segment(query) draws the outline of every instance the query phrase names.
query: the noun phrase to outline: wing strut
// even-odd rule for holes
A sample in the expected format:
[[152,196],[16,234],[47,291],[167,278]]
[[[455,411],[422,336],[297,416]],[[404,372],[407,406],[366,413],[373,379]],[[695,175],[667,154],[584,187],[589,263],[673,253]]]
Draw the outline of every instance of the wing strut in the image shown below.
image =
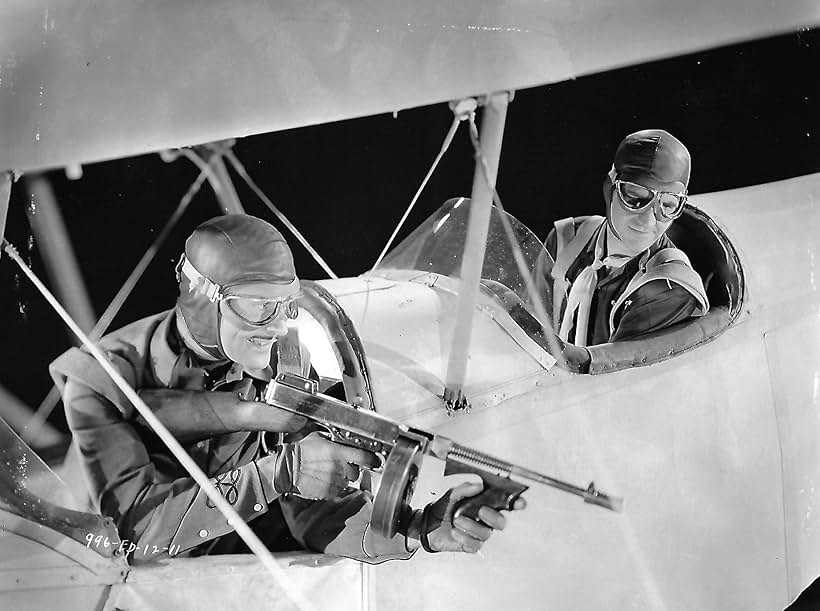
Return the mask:
[[193,147],[193,149],[183,148],[176,151],[163,151],[160,156],[167,162],[173,161],[180,154],[184,156],[197,166],[201,171],[205,173],[217,198],[223,214],[245,213],[244,209],[235,190],[234,186],[223,160],[223,156],[233,145],[233,140],[215,142]]
[[[179,155],[183,155],[205,172],[219,200],[224,214],[244,212],[223,158],[228,159],[237,174],[244,180],[247,185],[293,234],[319,265],[323,268],[330,278],[337,279],[338,277],[324,260],[297,229],[256,184],[233,152],[232,147],[235,141],[233,139],[214,142],[194,147],[162,151],[161,156],[167,163],[175,160]],[[205,159],[198,154],[202,153]]]
[[[27,422],[31,416],[29,408],[7,390],[0,385],[0,416],[11,424],[18,433],[25,431]],[[12,172],[1,172],[0,177],[0,243],[4,238],[4,234],[13,176]],[[44,431],[44,439],[40,441],[42,445],[56,444],[61,436],[56,430],[49,426]],[[2,256],[2,248],[0,248],[0,256]]]
[[30,175],[24,178],[30,195],[30,205],[26,206],[28,220],[37,241],[37,245],[46,265],[51,283],[56,289],[67,308],[78,321],[83,330],[88,331],[94,326],[95,316],[64,221],[50,184],[44,175]]
[[474,174],[467,234],[461,269],[461,281],[456,313],[454,333],[446,372],[443,399],[448,412],[469,408],[469,403],[463,393],[463,388],[473,324],[473,317],[478,296],[487,238],[494,190],[500,156],[507,107],[512,95],[509,91],[489,95],[484,106],[481,128],[481,140],[484,144],[486,171],[481,159],[477,157]]
[[[140,260],[92,329],[88,336],[95,341],[100,339],[106,331],[135,287],[137,283],[184,213],[192,199],[197,193],[208,175],[210,168],[206,165],[189,188],[159,234]],[[26,441],[32,443],[58,403],[61,397],[59,391],[56,386],[52,386],[49,392],[40,404],[27,425]]]

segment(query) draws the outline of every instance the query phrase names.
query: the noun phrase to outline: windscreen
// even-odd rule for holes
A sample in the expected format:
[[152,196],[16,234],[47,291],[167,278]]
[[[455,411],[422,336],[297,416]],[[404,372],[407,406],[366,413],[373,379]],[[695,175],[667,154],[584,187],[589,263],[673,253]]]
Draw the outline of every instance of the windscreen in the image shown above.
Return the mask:
[[36,509],[34,499],[36,498],[48,503],[75,510],[82,510],[81,506],[65,484],[25,442],[0,417],[0,507],[14,513]]
[[[393,250],[380,264],[379,269],[407,269],[434,273],[459,278],[466,240],[471,199],[455,198],[448,201]],[[534,276],[537,285],[541,284],[538,279],[551,268],[551,260],[542,243],[531,230],[511,215],[492,206],[487,242],[482,272],[482,279],[501,283],[515,293],[524,303],[528,303],[527,284],[514,258],[514,244],[520,248],[528,273]],[[512,231],[512,243],[502,223],[502,216],[507,220]]]
[[[119,541],[112,523],[106,522],[98,515],[84,511],[67,486],[20,437],[0,417],[0,510],[59,532],[81,543],[87,544],[98,536],[107,537],[113,542]],[[100,556],[113,556],[116,545],[93,547]],[[10,520],[7,525],[5,520],[0,523],[0,530],[15,529],[14,521]]]

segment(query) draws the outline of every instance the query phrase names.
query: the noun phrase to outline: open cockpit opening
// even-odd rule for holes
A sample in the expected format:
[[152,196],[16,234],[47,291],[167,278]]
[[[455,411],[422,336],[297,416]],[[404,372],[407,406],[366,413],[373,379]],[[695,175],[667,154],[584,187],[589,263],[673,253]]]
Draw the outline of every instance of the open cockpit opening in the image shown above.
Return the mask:
[[710,306],[708,313],[702,317],[690,319],[668,328],[631,340],[598,345],[589,347],[592,357],[589,373],[596,374],[616,371],[630,367],[648,365],[673,357],[714,339],[729,327],[737,318],[740,313],[745,296],[745,280],[737,252],[722,229],[704,212],[695,206],[687,205],[683,213],[668,229],[667,234],[674,244],[688,255],[694,269],[702,278]]
[[[588,346],[591,357],[587,372],[597,374],[656,363],[687,351],[713,339],[729,327],[739,314],[745,294],[745,283],[738,255],[723,230],[705,212],[687,203],[682,215],[669,227],[668,235],[675,245],[687,254],[694,269],[702,278],[710,306],[708,314],[632,339]],[[518,248],[532,278],[532,284],[548,309],[553,299],[546,278],[552,260],[539,239],[519,220],[493,206],[482,274],[482,290],[499,302],[518,326],[547,353],[553,351],[546,336],[553,331],[551,321],[541,321],[529,293],[528,282],[514,260],[513,249]],[[448,201],[386,257],[375,274],[387,278],[402,276],[399,270],[414,270],[443,277],[458,278],[470,204],[468,198],[455,198]],[[512,245],[498,218],[505,215],[517,243]],[[571,371],[579,371],[579,363],[567,362],[566,367]]]

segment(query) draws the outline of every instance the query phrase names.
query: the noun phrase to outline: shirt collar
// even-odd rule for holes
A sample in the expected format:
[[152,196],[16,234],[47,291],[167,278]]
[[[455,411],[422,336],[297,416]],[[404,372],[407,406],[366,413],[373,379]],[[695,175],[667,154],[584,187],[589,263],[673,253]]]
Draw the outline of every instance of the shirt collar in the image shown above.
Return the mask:
[[246,376],[265,382],[267,382],[271,380],[273,376],[272,368],[268,365],[264,370],[258,371],[251,371],[246,369],[237,363],[233,363],[230,369],[226,374],[225,379],[226,383],[239,380]]
[[170,387],[174,375],[174,371],[181,356],[179,352],[173,350],[170,345],[169,334],[171,327],[170,321],[174,320],[174,314],[175,310],[170,310],[155,330],[150,341],[150,347],[151,363],[155,379],[163,386]]
[[209,376],[213,370],[228,365],[227,361],[202,362],[186,345],[180,336],[175,322],[176,316],[176,310],[172,309],[167,314],[152,335],[150,342],[150,351],[153,374],[158,383],[167,388],[195,388],[203,386],[205,378]]

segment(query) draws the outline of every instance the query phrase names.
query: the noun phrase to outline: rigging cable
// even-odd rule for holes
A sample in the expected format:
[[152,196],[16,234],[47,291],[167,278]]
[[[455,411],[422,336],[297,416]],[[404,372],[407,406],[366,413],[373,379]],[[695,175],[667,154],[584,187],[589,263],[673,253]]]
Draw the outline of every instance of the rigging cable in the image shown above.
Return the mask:
[[[230,145],[222,141],[199,147],[208,151],[210,156],[206,162],[194,149],[184,148],[177,151],[206,173],[210,183],[224,214],[239,213],[245,213],[240,202],[222,158],[226,150],[230,150]],[[168,153],[163,157],[173,161],[176,156],[172,153]]]
[[312,605],[291,583],[270,552],[237,512],[216,489],[209,479],[175,438],[159,420],[117,370],[113,366],[99,347],[84,332],[32,270],[27,266],[15,249],[7,240],[3,239],[2,246],[8,255],[12,258],[91,354],[168,448],[181,465],[191,476],[234,528],[236,532],[300,609],[313,609]]
[[284,224],[324,270],[331,279],[338,279],[338,275],[333,272],[331,268],[298,230],[254,182],[242,164],[235,155],[232,150],[228,149],[224,154],[228,159],[238,174],[244,179],[246,183],[262,201],[279,219]]
[[457,103],[451,106],[455,115],[453,121],[443,142],[440,150],[402,217],[371,269],[371,271],[375,270],[381,262],[388,251],[397,235],[413,208],[432,175],[436,169],[438,164],[449,147],[461,122],[473,116],[477,105],[476,99],[468,98]]
[[[193,151],[187,148],[182,148],[175,151],[174,152],[185,157],[197,166],[204,175],[213,183],[222,184],[213,167]],[[172,156],[162,157],[168,161],[173,161],[178,156],[174,155]]]
[[558,361],[563,368],[567,367],[566,359],[563,354],[541,296],[536,289],[532,275],[526,264],[519,244],[515,237],[494,182],[490,182],[490,174],[486,159],[481,148],[478,130],[473,117],[470,117],[470,138],[475,151],[476,162],[480,164],[485,179],[490,187],[494,201],[501,214],[497,215],[501,221],[510,244],[518,270],[524,279],[529,297],[536,311],[537,317],[554,358]]

